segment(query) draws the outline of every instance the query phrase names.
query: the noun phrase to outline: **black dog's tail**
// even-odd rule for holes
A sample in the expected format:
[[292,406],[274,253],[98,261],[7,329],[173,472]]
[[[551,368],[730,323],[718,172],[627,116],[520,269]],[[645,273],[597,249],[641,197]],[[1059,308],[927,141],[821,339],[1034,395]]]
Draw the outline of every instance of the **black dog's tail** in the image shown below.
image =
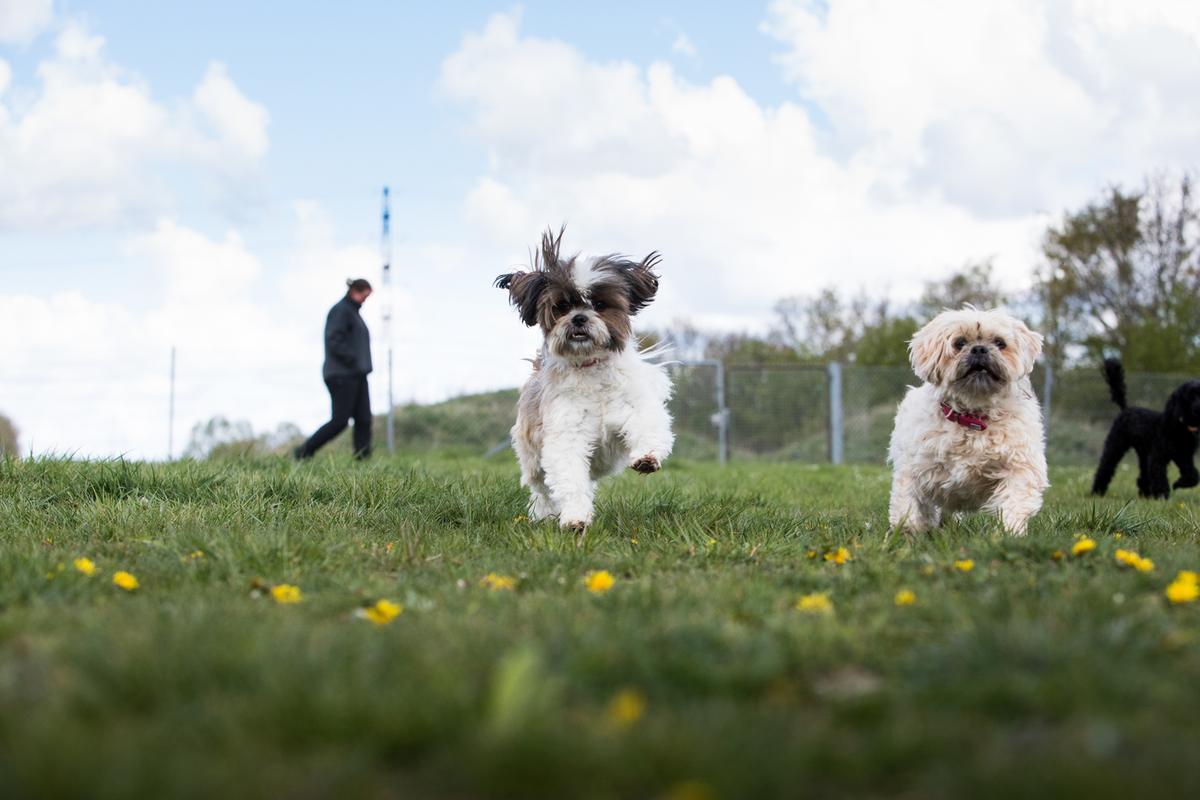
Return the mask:
[[1109,387],[1112,400],[1122,410],[1127,409],[1127,395],[1124,369],[1120,361],[1115,358],[1106,358],[1103,362],[1102,369],[1105,379]]

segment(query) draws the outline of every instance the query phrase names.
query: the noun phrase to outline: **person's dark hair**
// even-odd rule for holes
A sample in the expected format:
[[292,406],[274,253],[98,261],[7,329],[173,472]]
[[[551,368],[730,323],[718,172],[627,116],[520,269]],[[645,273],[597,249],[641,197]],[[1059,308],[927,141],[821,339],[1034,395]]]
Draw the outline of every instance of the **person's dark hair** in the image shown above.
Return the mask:
[[360,278],[356,279],[347,279],[346,283],[349,290],[356,291],[373,291],[370,283],[365,279]]

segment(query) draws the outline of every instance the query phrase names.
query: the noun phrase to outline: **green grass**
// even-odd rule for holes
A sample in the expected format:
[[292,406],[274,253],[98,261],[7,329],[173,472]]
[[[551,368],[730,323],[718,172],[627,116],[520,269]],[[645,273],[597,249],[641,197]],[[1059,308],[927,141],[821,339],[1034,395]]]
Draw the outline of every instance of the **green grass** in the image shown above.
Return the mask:
[[[654,477],[622,476],[602,489],[597,523],[581,549],[554,527],[521,522],[524,500],[511,462],[436,459],[357,465],[329,458],[298,467],[287,462],[142,464],[0,461],[0,784],[6,797],[743,797],[1182,796],[1200,791],[1200,604],[1171,607],[1162,592],[1178,569],[1200,569],[1200,495],[1183,491],[1164,504],[1133,499],[1131,473],[1118,475],[1116,496],[1094,502],[1083,470],[1055,470],[1045,509],[1025,539],[1005,538],[986,517],[968,517],[919,542],[884,535],[888,476],[884,469],[755,464],[728,468],[676,462]],[[403,602],[405,612],[386,627],[357,618],[353,611],[381,597]],[[613,697],[628,688],[646,700],[642,717],[622,727],[608,713]],[[1113,551],[1134,548],[1157,564],[1148,575],[1117,568]],[[835,612],[825,617],[795,610],[799,595],[827,591]],[[585,573],[599,568],[617,577],[612,591],[595,597],[582,587]],[[279,606],[261,590],[279,582],[301,586],[303,602]],[[1099,543],[1090,555],[1052,559],[1085,531]],[[478,583],[490,571],[518,578],[516,591],[489,591]],[[128,594],[110,583],[118,568],[135,573],[142,587]],[[853,552],[844,566],[807,556],[839,545]],[[901,587],[915,591],[917,604],[898,608],[892,599]],[[82,555],[100,568],[88,578],[71,566]],[[976,561],[971,573],[952,568],[963,557]]]

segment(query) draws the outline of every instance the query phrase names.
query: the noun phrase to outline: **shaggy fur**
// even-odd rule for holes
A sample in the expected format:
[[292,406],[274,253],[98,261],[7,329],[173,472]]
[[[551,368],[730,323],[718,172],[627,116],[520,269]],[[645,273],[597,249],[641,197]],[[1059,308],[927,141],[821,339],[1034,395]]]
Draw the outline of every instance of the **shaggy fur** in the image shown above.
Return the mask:
[[592,521],[597,479],[628,467],[645,474],[657,471],[672,449],[674,439],[666,404],[672,388],[664,367],[649,363],[633,342],[631,317],[653,300],[658,287],[656,252],[637,262],[618,255],[591,257],[561,255],[562,230],[556,236],[547,231],[530,270],[499,275],[494,285],[507,290],[525,325],[541,327],[544,343],[533,363],[533,373],[522,390],[511,438],[521,466],[522,484],[530,490],[529,518],[533,520],[557,516],[561,526],[583,533]]
[[1137,484],[1140,496],[1167,499],[1170,493],[1167,466],[1172,460],[1181,472],[1173,487],[1177,489],[1200,485],[1200,476],[1194,463],[1200,425],[1200,381],[1191,381],[1181,385],[1171,394],[1162,412],[1140,407],[1128,407],[1124,370],[1118,359],[1105,359],[1102,368],[1113,402],[1121,409],[1108,432],[1091,492],[1101,496],[1105,494],[1120,461],[1130,448],[1137,452],[1139,469]]
[[[997,512],[1009,533],[1024,534],[1028,519],[1039,510],[1048,484],[1040,407],[1028,379],[1042,346],[1042,337],[1001,310],[980,311],[970,306],[941,313],[920,330],[910,342],[910,361],[923,385],[910,388],[898,409],[889,450],[894,475],[888,517],[893,528],[919,533],[940,526],[944,512],[987,510]],[[986,418],[987,429],[977,431],[948,419],[942,409],[943,402],[954,412]]]

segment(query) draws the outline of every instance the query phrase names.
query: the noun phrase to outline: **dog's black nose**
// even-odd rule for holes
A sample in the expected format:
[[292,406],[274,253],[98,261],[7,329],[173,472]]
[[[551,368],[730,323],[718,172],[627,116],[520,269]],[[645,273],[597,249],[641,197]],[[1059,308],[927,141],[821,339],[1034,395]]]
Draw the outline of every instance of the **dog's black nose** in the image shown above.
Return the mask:
[[988,355],[988,350],[987,346],[981,345],[976,345],[971,348],[971,355]]
[[584,314],[577,314],[573,316],[571,321],[573,325],[581,327],[585,326],[588,322],[588,317]]

